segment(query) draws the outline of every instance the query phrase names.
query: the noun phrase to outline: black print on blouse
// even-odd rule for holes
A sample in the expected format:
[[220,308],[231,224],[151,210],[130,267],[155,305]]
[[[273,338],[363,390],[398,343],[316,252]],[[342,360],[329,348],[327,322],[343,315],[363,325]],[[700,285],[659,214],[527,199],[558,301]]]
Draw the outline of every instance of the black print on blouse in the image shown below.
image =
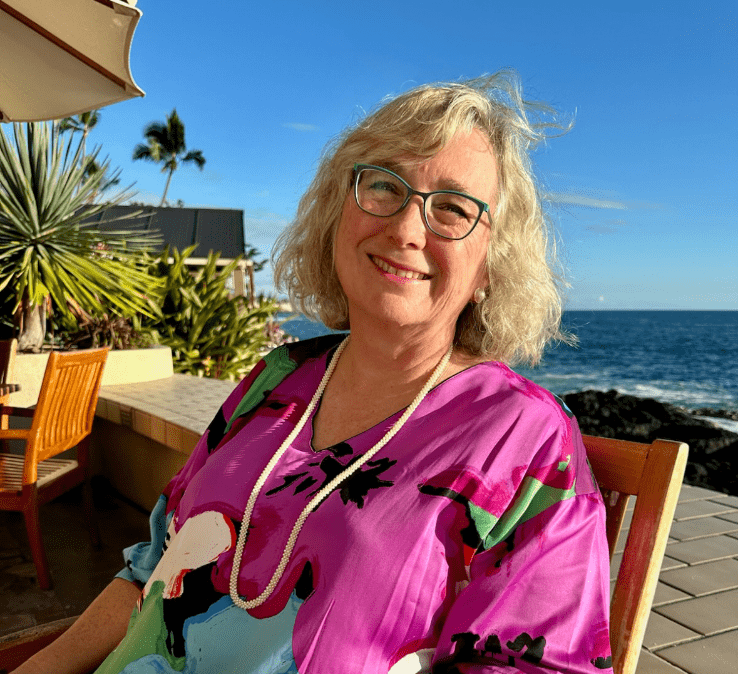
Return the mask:
[[224,436],[227,423],[222,409],[221,407],[209,425],[207,429],[208,434],[207,439],[208,454],[212,453]]
[[297,598],[303,601],[307,599],[314,589],[312,566],[308,560],[305,565],[297,582],[294,591]]
[[[372,489],[393,486],[393,481],[379,479],[379,475],[395,464],[397,460],[383,459],[369,461],[361,468],[343,481],[338,488],[342,500],[345,506],[352,501],[360,510],[364,505],[364,500]],[[353,450],[347,443],[340,443],[322,451],[331,453],[317,462],[308,463],[307,468],[317,468],[323,473],[321,484],[305,495],[307,499],[311,498],[354,462],[360,460],[363,455],[354,456],[346,465],[342,463],[337,459],[351,454]],[[293,492],[295,496],[317,485],[321,477],[309,474],[317,471],[306,470],[282,477],[283,484],[266,492],[266,496],[271,496],[297,483]],[[315,509],[321,506],[322,501]]]
[[[487,636],[480,648],[476,648],[481,636],[470,631],[451,635],[451,641],[455,646],[452,656],[439,661],[433,672],[452,674],[457,671],[456,664],[478,664],[483,665],[504,664],[514,668],[516,657],[509,654],[505,662],[502,655],[502,646],[499,636],[495,634]],[[507,648],[516,653],[522,652],[518,659],[535,664],[539,664],[543,658],[546,642],[543,636],[532,638],[528,633],[523,632],[513,641],[506,641]]]
[[[505,554],[509,554],[514,550],[514,546],[515,530],[513,530],[501,543],[507,546],[507,550]],[[500,568],[505,555],[502,555],[494,564],[495,568]]]
[[163,618],[167,631],[167,635],[165,643],[168,651],[173,657],[180,658],[186,655],[183,629],[185,621],[189,618],[205,612],[224,595],[216,591],[213,585],[211,576],[215,563],[211,563],[189,571],[183,577],[181,595],[175,598],[163,599]]
[[598,669],[609,669],[612,665],[612,659],[610,655],[605,658],[601,657],[597,657],[596,659],[590,661],[593,666]]
[[442,487],[438,487],[422,484],[418,486],[420,493],[433,496],[439,496],[447,498],[463,506],[465,510],[465,514],[468,524],[460,532],[463,543],[471,548],[475,550],[481,546],[482,540],[472,518],[469,499],[461,494],[451,489]]

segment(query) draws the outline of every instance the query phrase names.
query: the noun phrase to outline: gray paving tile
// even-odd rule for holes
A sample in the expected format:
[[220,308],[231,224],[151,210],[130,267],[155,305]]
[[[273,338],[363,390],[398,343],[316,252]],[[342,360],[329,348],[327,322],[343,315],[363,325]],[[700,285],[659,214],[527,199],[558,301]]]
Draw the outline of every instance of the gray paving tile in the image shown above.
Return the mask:
[[724,519],[728,521],[734,522],[738,522],[738,511],[734,513],[724,513],[717,516],[721,519]]
[[683,674],[683,670],[677,668],[662,659],[657,655],[642,648],[639,658],[636,670],[636,674]]
[[732,557],[738,555],[738,540],[727,535],[719,535],[706,538],[676,543],[668,546],[667,550],[670,557],[688,564],[694,564]]
[[680,667],[691,674],[729,674],[736,671],[738,632],[732,631],[693,642],[664,649],[658,652],[658,656]]
[[720,517],[710,516],[711,517],[700,518],[682,521],[673,523],[670,532],[670,536],[680,541],[682,541],[726,533],[734,531],[738,531],[738,522],[732,522],[726,519],[721,519]]
[[694,518],[705,517],[724,513],[733,514],[738,512],[736,509],[728,505],[724,505],[714,501],[701,500],[684,503],[679,503],[676,508],[674,519],[680,521]]
[[654,595],[653,606],[658,606],[686,599],[692,598],[692,595],[659,581]]
[[699,633],[681,625],[659,614],[652,611],[650,615],[644,638],[643,646],[649,649],[653,649],[671,645],[698,637]]
[[686,563],[671,557],[669,555],[665,555],[661,567],[661,572],[686,566]]
[[[621,526],[621,532],[626,532],[630,527],[634,511],[632,509],[628,509],[625,513],[622,525]],[[630,500],[633,501],[633,499]]]
[[679,503],[704,499],[713,498],[720,495],[720,492],[717,492],[700,487],[684,484],[683,483],[678,500]]
[[705,636],[730,629],[738,629],[738,590],[725,591],[658,607],[654,611],[659,614],[671,619]]
[[621,553],[615,553],[611,559],[610,568],[610,580],[616,580],[622,560],[623,554]]
[[714,562],[681,568],[662,572],[659,579],[681,590],[696,596],[712,593],[718,591],[738,588],[738,560],[731,558]]
[[716,496],[708,500],[710,500],[723,505],[728,505],[738,509],[738,496],[732,496],[725,494],[721,494]]

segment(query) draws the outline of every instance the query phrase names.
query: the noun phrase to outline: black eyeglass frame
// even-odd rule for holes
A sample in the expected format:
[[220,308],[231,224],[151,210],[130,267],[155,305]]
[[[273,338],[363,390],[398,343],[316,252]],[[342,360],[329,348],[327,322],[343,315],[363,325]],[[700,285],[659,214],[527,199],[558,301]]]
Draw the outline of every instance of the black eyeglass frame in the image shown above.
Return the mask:
[[[423,200],[423,218],[425,226],[435,235],[448,240],[461,240],[469,236],[476,227],[484,212],[489,212],[489,205],[483,201],[463,192],[452,190],[437,190],[429,192],[424,192],[413,189],[401,176],[386,168],[373,165],[356,163],[353,170],[354,194],[356,204],[362,211],[377,217],[391,217],[402,211],[407,205],[413,195],[419,195]],[[460,237],[452,237],[439,233],[430,225],[427,214],[427,199],[436,194],[450,194],[464,197],[475,203],[479,208],[479,212],[475,221],[467,233]],[[382,215],[370,212],[361,206],[358,193],[359,176],[362,171],[367,169],[376,170],[390,175],[400,181],[407,188],[407,194],[401,206],[394,212],[386,215]]]

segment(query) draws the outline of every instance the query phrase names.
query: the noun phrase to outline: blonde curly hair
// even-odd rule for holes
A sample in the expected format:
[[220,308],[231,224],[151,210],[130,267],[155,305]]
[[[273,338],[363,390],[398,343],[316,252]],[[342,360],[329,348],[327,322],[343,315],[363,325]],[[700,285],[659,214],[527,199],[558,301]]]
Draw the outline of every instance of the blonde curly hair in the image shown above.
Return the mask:
[[313,181],[299,203],[296,218],[277,240],[273,258],[276,286],[288,293],[294,308],[334,329],[349,330],[348,304],[334,266],[334,241],[344,202],[352,186],[354,163],[381,164],[403,155],[430,157],[439,152],[458,131],[469,132],[476,128],[485,133],[498,161],[498,199],[493,213],[486,261],[489,283],[486,299],[478,304],[468,303],[456,321],[455,346],[469,355],[509,363],[538,363],[549,340],[572,341],[560,328],[562,309],[561,290],[563,283],[557,269],[554,243],[542,206],[528,153],[549,135],[549,129],[569,130],[556,122],[549,107],[524,100],[517,74],[507,70],[465,82],[422,85],[390,100],[339,136],[326,150]]

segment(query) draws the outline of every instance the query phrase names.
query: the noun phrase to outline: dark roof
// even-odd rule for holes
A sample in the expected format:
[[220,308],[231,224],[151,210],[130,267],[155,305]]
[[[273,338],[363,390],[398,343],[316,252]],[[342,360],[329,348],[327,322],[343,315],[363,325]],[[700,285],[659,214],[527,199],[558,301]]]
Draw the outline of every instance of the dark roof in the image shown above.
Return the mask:
[[[164,241],[158,250],[167,245],[177,247],[180,251],[195,243],[199,244],[192,256],[207,257],[209,251],[220,251],[222,258],[234,258],[244,253],[245,244],[243,211],[234,209],[137,206],[113,206],[94,218],[102,231],[126,228],[140,227],[145,230],[157,230]],[[111,219],[132,213],[140,210],[143,214],[137,218],[120,222],[106,222]]]

